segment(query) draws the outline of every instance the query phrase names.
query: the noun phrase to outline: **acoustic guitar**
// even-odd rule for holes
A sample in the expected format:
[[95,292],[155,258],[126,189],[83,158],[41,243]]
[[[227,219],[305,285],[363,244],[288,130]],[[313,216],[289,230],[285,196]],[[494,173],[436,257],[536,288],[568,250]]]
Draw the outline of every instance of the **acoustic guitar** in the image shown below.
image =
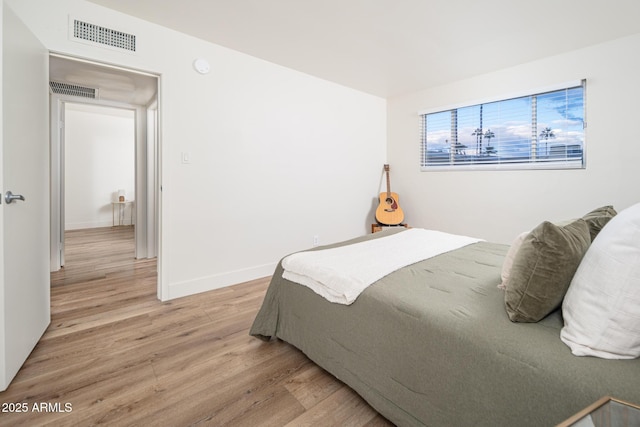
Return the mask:
[[390,191],[390,186],[389,165],[385,163],[384,168],[386,175],[387,192],[381,192],[379,196],[380,202],[378,207],[376,210],[376,220],[380,223],[386,225],[396,225],[401,224],[404,219],[404,213],[398,202],[398,195]]

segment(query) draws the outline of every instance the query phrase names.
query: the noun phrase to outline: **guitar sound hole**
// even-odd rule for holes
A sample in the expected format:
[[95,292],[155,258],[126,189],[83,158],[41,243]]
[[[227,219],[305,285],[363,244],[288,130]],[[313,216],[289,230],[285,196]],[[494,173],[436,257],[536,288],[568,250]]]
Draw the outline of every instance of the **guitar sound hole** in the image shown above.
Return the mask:
[[386,198],[386,200],[385,200],[388,205],[392,205],[394,202],[395,201],[391,198]]

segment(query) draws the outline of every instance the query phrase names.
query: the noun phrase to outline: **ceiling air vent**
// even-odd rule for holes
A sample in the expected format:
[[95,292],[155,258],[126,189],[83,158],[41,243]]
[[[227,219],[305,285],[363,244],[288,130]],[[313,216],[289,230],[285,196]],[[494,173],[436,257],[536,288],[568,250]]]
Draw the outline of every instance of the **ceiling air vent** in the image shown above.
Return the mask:
[[51,81],[50,86],[53,93],[58,94],[80,97],[92,99],[96,99],[98,91],[97,89],[64,83],[55,82]]
[[114,30],[78,20],[73,20],[73,37],[79,39],[103,45],[122,49],[133,52],[136,52],[136,35],[125,33],[121,31]]

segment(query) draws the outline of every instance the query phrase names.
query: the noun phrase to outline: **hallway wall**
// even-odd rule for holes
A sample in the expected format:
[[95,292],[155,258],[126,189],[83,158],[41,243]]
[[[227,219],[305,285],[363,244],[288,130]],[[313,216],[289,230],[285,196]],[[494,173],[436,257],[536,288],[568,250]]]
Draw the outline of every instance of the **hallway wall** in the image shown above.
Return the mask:
[[[125,189],[126,200],[135,200],[135,129],[134,112],[130,110],[80,104],[67,103],[65,114],[65,229],[70,230],[111,226],[113,222],[112,202],[117,200],[119,189]],[[131,204],[122,215],[127,225],[131,223]],[[116,207],[116,223],[118,220],[118,207]]]

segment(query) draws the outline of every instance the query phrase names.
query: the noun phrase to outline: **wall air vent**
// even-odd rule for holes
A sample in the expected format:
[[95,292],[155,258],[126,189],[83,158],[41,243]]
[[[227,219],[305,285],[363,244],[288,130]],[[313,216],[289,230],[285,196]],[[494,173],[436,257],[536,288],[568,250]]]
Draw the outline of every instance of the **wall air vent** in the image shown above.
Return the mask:
[[103,27],[93,24],[73,19],[73,36],[74,38],[129,51],[136,52],[136,37],[135,35]]
[[58,94],[73,96],[91,99],[97,99],[98,95],[98,89],[63,83],[50,81],[50,87],[53,93]]

